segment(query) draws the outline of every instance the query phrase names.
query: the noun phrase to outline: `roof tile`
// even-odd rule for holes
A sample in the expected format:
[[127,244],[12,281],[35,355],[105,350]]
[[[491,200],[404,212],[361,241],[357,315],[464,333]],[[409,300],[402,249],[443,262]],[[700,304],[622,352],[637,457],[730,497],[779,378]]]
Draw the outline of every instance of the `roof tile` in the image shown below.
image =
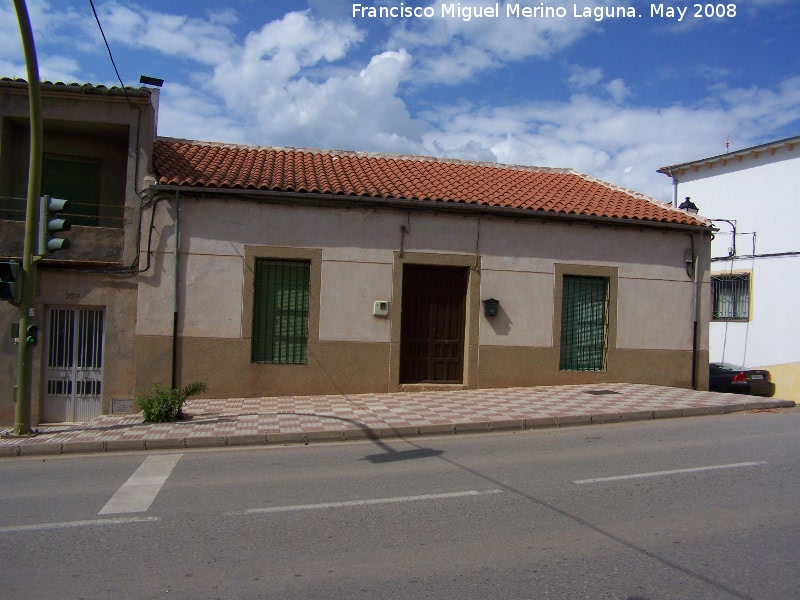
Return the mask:
[[407,156],[283,148],[238,146],[163,138],[159,138],[154,145],[154,167],[158,183],[162,185],[311,193],[459,203],[578,215],[702,226],[707,224],[701,219],[637,193],[614,186],[568,169],[553,169]]

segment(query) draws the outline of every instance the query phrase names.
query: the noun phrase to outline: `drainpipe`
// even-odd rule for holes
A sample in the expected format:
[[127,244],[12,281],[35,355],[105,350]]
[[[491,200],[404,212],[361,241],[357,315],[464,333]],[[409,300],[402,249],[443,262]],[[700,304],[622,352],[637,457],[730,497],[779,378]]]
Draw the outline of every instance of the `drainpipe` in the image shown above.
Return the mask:
[[689,238],[692,243],[692,278],[694,285],[694,325],[692,328],[692,389],[697,390],[697,324],[698,320],[697,317],[698,301],[697,296],[698,292],[697,277],[697,256],[694,251],[694,235],[689,234]]
[[670,171],[669,174],[672,180],[673,184],[673,207],[678,207],[678,182],[672,171]]
[[173,321],[172,344],[172,356],[171,389],[177,388],[177,353],[178,331],[178,318],[179,314],[178,295],[179,284],[178,277],[179,228],[179,215],[180,211],[179,204],[179,191],[175,190],[175,214],[174,233],[175,241],[173,267]]
[[[692,352],[691,385],[693,390],[698,390],[698,374],[697,370],[698,364],[698,337],[699,317],[698,313],[701,299],[702,279],[698,279],[698,257],[695,250],[694,238],[694,234],[686,234],[690,236],[691,250],[691,266],[687,263],[687,272],[691,267],[691,272],[690,276],[693,282],[694,292],[693,313]],[[701,233],[701,242],[705,234]]]

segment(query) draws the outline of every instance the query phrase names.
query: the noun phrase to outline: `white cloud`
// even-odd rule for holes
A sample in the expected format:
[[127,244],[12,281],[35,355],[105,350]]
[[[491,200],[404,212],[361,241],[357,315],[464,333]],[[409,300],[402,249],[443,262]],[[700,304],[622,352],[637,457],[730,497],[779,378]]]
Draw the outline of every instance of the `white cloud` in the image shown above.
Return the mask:
[[17,58],[21,53],[21,40],[17,17],[14,9],[12,3],[8,2],[0,5],[0,58]]
[[230,11],[224,11],[205,19],[127,7],[113,1],[101,6],[98,11],[102,26],[109,41],[120,42],[135,48],[148,48],[169,56],[177,56],[208,65],[215,65],[231,56],[235,43],[235,36],[228,26],[236,19]]
[[[27,0],[27,11],[33,32],[34,44],[37,50],[37,60],[41,79],[57,81],[75,81],[80,69],[78,61],[73,57],[50,49],[59,44],[65,44],[70,48],[75,42],[74,36],[64,33],[78,27],[81,17],[71,6],[55,11],[52,3],[42,0]],[[27,73],[22,44],[18,15],[12,3],[8,2],[0,6],[0,60],[1,76],[27,78]]]
[[162,89],[159,102],[158,135],[179,138],[233,143],[246,142],[248,137],[247,131],[238,118],[230,116],[219,103],[209,97],[198,88],[175,83],[171,83]]
[[367,66],[362,69],[338,66],[327,71],[325,67],[346,57],[349,50],[362,41],[364,34],[351,23],[338,23],[315,19],[307,12],[286,14],[281,20],[268,23],[259,30],[248,35],[242,48],[233,59],[217,66],[207,88],[225,99],[226,106],[255,127],[250,142],[297,146],[333,147],[348,149],[405,151],[411,146],[417,148],[423,125],[412,120],[403,100],[399,96],[399,87],[411,65],[411,56],[404,50],[384,52],[373,57]]
[[621,104],[631,93],[623,80],[618,78],[611,81],[604,86],[606,91],[617,104]]
[[[596,29],[597,25],[592,19],[558,18],[527,18],[519,16],[506,17],[506,5],[520,3],[500,2],[501,18],[472,18],[468,21],[457,17],[442,18],[442,5],[487,6],[494,7],[495,3],[484,0],[479,2],[457,3],[438,0],[433,5],[436,17],[431,19],[416,19],[401,23],[394,28],[387,46],[392,49],[405,48],[415,56],[414,81],[418,83],[454,83],[467,80],[483,70],[501,63],[535,57],[548,57],[556,51],[569,46]],[[591,7],[601,4],[600,0],[590,0],[581,4]]]
[[570,74],[568,78],[568,82],[571,87],[576,90],[583,91],[599,83],[603,78],[603,72],[601,68],[587,68],[575,65],[570,68]]
[[[76,82],[80,77],[80,65],[76,59],[70,57],[43,55],[38,60],[41,80],[59,82]],[[115,81],[114,85],[118,85]]]
[[404,103],[396,94],[399,83],[410,62],[409,54],[402,52],[386,52],[373,58],[369,65],[360,72],[344,77],[332,77],[318,85],[305,78],[290,82],[279,88],[273,88],[261,98],[257,114],[259,129],[267,136],[271,143],[344,149],[401,152],[422,149],[418,143],[423,129],[422,123],[412,120]]
[[[590,19],[533,20],[499,19],[490,25],[484,20],[417,20],[394,27],[389,45],[357,59],[369,40],[354,20],[335,21],[314,17],[310,11],[289,13],[252,31],[242,40],[233,32],[237,16],[229,10],[201,19],[165,14],[114,2],[101,6],[101,18],[115,50],[147,48],[163,60],[183,59],[181,66],[192,73],[171,79],[162,91],[159,134],[224,142],[411,153],[574,169],[667,200],[671,193],[669,179],[656,173],[658,167],[721,153],[728,134],[738,148],[770,140],[781,128],[800,121],[800,77],[789,78],[771,89],[713,87],[704,98],[689,105],[633,106],[633,91],[623,78],[607,79],[603,68],[572,66],[563,75],[575,95],[564,100],[525,102],[489,107],[461,97],[437,99],[424,84],[468,81],[481,85],[477,73],[532,57],[546,57],[598,29]],[[43,0],[28,0],[37,11],[36,28],[53,26],[47,39],[65,39],[84,24],[86,37],[73,36],[76,49],[98,44],[95,24],[77,23],[71,10],[58,11]],[[86,74],[76,58],[47,45],[40,54],[43,71],[56,80]],[[21,65],[19,50],[0,40],[0,70]],[[415,93],[428,108],[413,115],[405,101]],[[0,21],[0,33],[11,33],[14,28]],[[8,7],[0,7],[0,18],[8,15]]]
[[256,110],[273,95],[277,93],[304,69],[343,58],[350,47],[361,41],[363,34],[351,24],[338,24],[327,21],[314,21],[307,11],[302,13],[289,13],[280,20],[268,23],[259,30],[248,34],[243,47],[227,60],[217,62],[212,80],[213,87],[225,98],[228,105],[239,110]]
[[449,111],[439,116],[429,114],[430,126],[423,139],[426,146],[438,154],[455,157],[487,159],[505,163],[572,168],[618,185],[635,189],[666,201],[670,199],[671,187],[668,179],[655,171],[663,166],[723,153],[727,135],[731,134],[741,147],[769,140],[781,126],[800,120],[800,76],[785,80],[776,90],[735,89],[716,92],[697,106],[643,107],[620,106],[592,95],[578,95],[565,102],[541,102],[495,108],[463,107],[457,112]]

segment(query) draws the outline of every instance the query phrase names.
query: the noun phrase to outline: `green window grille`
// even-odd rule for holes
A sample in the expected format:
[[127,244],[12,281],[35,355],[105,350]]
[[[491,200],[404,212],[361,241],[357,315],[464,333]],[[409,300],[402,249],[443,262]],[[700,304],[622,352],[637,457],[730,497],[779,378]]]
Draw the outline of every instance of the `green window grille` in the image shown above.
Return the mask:
[[257,259],[255,265],[254,292],[254,311],[252,341],[252,361],[258,363],[287,364],[306,364],[309,327],[309,301],[310,261],[301,261],[266,259]]
[[73,206],[69,212],[69,219],[74,225],[97,226],[98,222],[100,198],[100,182],[101,164],[99,160],[49,156],[44,156],[42,167],[42,194],[57,198],[69,200]]
[[736,274],[734,275],[712,276],[711,280],[712,286],[712,320],[739,320],[744,321],[749,319],[750,297],[750,274]]
[[608,323],[608,296],[609,282],[608,278],[570,276],[564,276],[562,305],[561,330],[560,369],[572,371],[601,371],[605,369]]

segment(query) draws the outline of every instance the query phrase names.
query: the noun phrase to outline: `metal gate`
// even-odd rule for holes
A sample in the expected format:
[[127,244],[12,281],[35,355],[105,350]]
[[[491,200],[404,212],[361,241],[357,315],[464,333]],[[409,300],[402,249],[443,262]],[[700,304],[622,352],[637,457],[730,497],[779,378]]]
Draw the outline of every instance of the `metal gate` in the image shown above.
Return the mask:
[[104,314],[102,310],[94,309],[51,308],[48,315],[45,384],[42,412],[42,422],[89,421],[101,414]]

